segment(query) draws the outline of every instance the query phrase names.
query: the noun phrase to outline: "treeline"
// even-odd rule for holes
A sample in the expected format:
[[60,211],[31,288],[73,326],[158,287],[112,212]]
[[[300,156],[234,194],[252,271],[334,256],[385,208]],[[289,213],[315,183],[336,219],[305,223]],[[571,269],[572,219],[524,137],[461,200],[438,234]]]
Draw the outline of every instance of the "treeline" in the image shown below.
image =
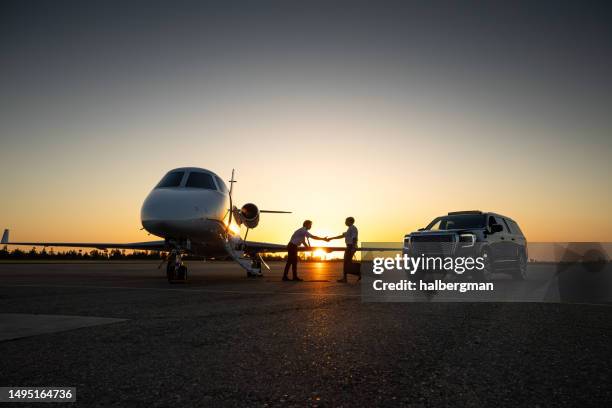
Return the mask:
[[59,251],[54,251],[51,247],[48,251],[44,248],[40,251],[33,247],[30,251],[25,251],[18,249],[13,249],[10,252],[6,246],[0,249],[0,259],[17,260],[104,260],[135,260],[139,259],[159,260],[165,258],[166,254],[158,251],[128,251],[115,249],[110,251],[103,251],[95,249],[88,251],[77,250]]
[[[167,252],[159,251],[128,251],[115,249],[108,251],[94,249],[89,251],[78,250],[54,251],[53,248],[39,250],[35,247],[28,251],[17,249],[9,250],[5,245],[0,251],[0,260],[161,260],[167,258]],[[266,261],[284,261],[288,258],[286,254],[280,254],[262,253],[262,258]],[[299,256],[302,261],[314,261],[318,262],[322,261],[320,258],[312,256],[306,253],[300,253]],[[186,256],[182,259],[189,260],[198,260],[204,258],[196,256]],[[218,260],[232,260],[229,256],[216,259]],[[327,260],[330,261],[342,260],[340,259]]]

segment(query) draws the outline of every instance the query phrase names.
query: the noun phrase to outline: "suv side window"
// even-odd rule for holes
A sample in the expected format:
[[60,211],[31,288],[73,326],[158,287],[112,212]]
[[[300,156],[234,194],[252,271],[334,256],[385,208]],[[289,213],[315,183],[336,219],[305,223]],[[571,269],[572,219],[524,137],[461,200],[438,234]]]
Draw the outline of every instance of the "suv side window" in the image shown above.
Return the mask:
[[506,227],[507,231],[511,233],[512,234],[516,233],[515,229],[510,227],[509,223],[507,221],[505,218],[502,218],[503,222],[503,225]]
[[[496,216],[495,217],[491,216],[489,223],[490,226],[492,223],[496,223],[502,226],[503,230],[502,232],[508,232],[508,229],[503,220],[503,218]],[[494,221],[491,221],[492,220]]]
[[508,222],[512,228],[513,232],[516,234],[523,235],[523,234],[517,223],[511,220],[508,220]]
[[496,223],[498,222],[496,221],[495,217],[491,216],[489,216],[488,220],[488,224],[487,222],[489,228]]

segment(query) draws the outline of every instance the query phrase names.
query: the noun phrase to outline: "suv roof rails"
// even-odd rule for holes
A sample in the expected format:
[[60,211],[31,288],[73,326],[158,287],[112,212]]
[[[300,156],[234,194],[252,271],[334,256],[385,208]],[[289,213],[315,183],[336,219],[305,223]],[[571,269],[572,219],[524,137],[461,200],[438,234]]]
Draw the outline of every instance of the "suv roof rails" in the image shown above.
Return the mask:
[[453,215],[470,214],[483,214],[482,211],[476,210],[469,210],[467,211],[461,211],[449,212],[448,215]]

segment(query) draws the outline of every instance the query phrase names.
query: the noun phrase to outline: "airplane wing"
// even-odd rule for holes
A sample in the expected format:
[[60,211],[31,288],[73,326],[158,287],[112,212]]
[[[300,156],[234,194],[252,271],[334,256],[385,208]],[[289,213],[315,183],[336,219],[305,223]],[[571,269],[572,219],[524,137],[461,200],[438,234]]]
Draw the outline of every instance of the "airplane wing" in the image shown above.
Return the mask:
[[[256,252],[265,252],[269,253],[274,252],[287,252],[287,246],[282,244],[266,243],[262,242],[246,241],[244,244],[244,249],[247,253],[250,249]],[[336,247],[314,246],[309,247],[301,246],[297,248],[299,252],[311,252],[320,249],[326,252],[334,252],[345,251],[346,247]],[[401,251],[402,247],[394,248],[361,247],[357,247],[356,251]]]
[[31,246],[56,247],[92,248],[104,250],[109,248],[118,249],[149,250],[159,250],[157,251],[167,250],[165,242],[161,240],[159,241],[137,242],[133,243],[102,243],[80,242],[9,242],[9,230],[5,230],[0,243],[2,245]]

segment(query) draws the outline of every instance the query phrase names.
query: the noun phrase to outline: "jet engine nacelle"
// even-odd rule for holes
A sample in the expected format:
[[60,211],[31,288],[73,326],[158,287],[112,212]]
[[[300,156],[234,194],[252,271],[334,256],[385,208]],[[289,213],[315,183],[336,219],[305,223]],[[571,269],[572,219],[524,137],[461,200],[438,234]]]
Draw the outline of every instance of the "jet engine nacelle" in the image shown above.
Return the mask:
[[259,208],[253,203],[247,203],[241,207],[240,211],[236,215],[236,220],[239,225],[243,224],[249,228],[256,228],[259,222],[260,212]]

